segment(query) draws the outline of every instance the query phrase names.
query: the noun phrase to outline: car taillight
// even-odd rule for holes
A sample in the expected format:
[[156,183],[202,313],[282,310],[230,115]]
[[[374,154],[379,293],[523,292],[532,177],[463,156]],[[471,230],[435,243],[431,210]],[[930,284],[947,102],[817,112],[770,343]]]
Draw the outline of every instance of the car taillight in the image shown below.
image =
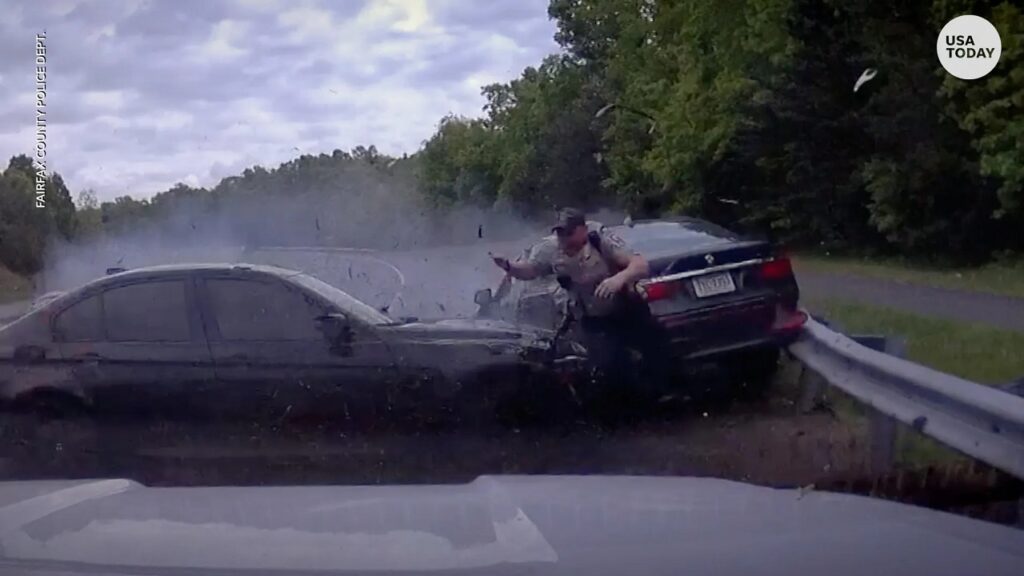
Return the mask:
[[789,310],[782,306],[777,307],[776,316],[772,328],[775,332],[789,332],[799,330],[807,322],[808,318],[806,313],[800,310]]
[[665,282],[654,282],[643,284],[640,290],[641,295],[649,302],[666,299],[672,297],[678,292],[679,286],[678,282],[670,281]]
[[788,278],[792,276],[792,268],[790,259],[787,257],[782,257],[765,262],[761,265],[760,272],[761,277],[766,280],[780,280]]

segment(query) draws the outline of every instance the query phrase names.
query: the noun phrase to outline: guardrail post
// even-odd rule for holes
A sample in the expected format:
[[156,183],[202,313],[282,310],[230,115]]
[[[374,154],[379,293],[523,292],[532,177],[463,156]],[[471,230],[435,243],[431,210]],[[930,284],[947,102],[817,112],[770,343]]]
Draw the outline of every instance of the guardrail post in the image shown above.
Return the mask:
[[[869,463],[872,474],[877,475],[884,474],[890,471],[894,460],[897,434],[897,421],[877,410],[870,410],[869,429],[871,446]],[[904,358],[906,345],[905,340],[889,337],[857,339],[861,344],[899,358]]]
[[[800,338],[789,346],[789,350],[805,367],[822,375],[828,383],[866,405],[896,419],[899,423],[969,456],[1021,479],[1024,475],[1024,399],[1001,389],[940,372],[900,358],[903,346],[896,342],[884,348],[888,353],[867,349],[868,341],[860,344],[810,317]],[[876,441],[879,463],[884,466],[887,454],[891,455],[891,434],[887,434],[885,425],[880,423]]]
[[[801,396],[799,401],[798,408],[801,412],[806,414],[813,411],[824,403],[826,399],[826,392],[828,385],[827,380],[821,375],[805,366],[802,366],[799,378]],[[841,332],[841,329],[824,318],[817,318],[818,321]]]
[[801,395],[799,406],[800,411],[804,413],[809,413],[815,410],[823,401],[827,385],[827,381],[820,375],[816,372],[803,366],[799,378],[801,386]]

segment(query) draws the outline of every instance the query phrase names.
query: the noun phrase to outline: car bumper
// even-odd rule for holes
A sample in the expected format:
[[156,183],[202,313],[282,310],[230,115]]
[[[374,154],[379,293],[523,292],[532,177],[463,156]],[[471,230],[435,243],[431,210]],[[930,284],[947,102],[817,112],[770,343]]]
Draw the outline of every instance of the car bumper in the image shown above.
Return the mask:
[[672,346],[678,357],[685,359],[705,359],[749,349],[786,346],[798,337],[807,318],[806,314],[799,310],[785,308],[768,299],[760,299],[704,309],[682,314],[657,317],[658,321],[666,331]]

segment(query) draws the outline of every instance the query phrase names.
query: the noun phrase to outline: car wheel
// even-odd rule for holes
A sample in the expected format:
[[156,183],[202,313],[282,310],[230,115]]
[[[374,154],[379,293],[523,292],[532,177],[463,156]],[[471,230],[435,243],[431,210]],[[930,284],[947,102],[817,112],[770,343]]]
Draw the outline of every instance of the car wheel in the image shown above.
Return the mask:
[[16,439],[28,452],[28,458],[43,463],[62,463],[88,455],[95,454],[98,448],[98,436],[96,423],[80,401],[73,397],[62,394],[43,394],[17,401],[15,405],[17,410],[15,431]]

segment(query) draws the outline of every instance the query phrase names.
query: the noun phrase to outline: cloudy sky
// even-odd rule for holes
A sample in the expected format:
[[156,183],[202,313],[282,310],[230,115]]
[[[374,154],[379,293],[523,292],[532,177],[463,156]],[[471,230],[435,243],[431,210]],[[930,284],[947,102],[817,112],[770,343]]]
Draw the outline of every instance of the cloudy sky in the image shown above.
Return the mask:
[[558,50],[546,12],[547,0],[249,0],[13,0],[0,9],[0,159],[35,150],[35,34],[45,30],[47,51],[47,168],[61,172],[73,193],[92,187],[102,201],[120,195],[149,196],[179,182],[208,186],[251,165],[275,166],[302,153],[319,153],[371,143],[387,154],[413,153],[433,132],[439,119],[447,113],[480,115],[482,85],[516,77],[523,68]]

